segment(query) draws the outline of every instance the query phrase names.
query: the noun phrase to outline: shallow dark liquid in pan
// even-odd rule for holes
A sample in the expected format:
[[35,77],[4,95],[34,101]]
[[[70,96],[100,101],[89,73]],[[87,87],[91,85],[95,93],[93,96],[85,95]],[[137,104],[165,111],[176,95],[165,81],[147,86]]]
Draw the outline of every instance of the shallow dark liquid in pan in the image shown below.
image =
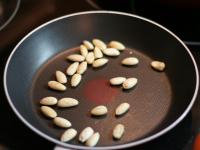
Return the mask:
[[[131,142],[145,137],[151,135],[162,123],[167,115],[168,114],[172,98],[172,94],[169,80],[165,72],[158,72],[153,70],[150,65],[152,59],[144,54],[136,50],[127,49],[117,57],[108,57],[110,62],[106,65],[97,69],[94,69],[89,65],[87,70],[82,77],[80,85],[75,88],[70,88],[70,77],[68,77],[67,89],[65,92],[61,92],[50,90],[47,85],[47,82],[51,80],[55,80],[55,71],[58,70],[65,72],[67,68],[71,63],[65,59],[67,55],[77,52],[78,48],[67,50],[60,53],[52,58],[39,69],[35,76],[31,92],[31,96],[33,104],[33,111],[35,111],[39,121],[46,129],[50,135],[57,139],[58,139],[64,130],[54,126],[52,120],[45,117],[40,113],[40,106],[39,102],[41,98],[48,96],[54,96],[58,98],[71,97],[79,100],[80,104],[76,107],[70,108],[58,108],[54,105],[53,107],[60,117],[64,117],[72,122],[72,127],[76,129],[79,133],[84,127],[91,126],[96,132],[100,132],[101,137],[97,146],[108,146]],[[116,76],[129,77],[134,77],[138,78],[138,83],[136,87],[130,90],[122,90],[121,86],[110,86],[109,79]],[[101,104],[107,106],[108,110],[107,116],[95,118],[90,116],[90,110],[94,107]],[[120,141],[116,141],[112,139],[112,131],[114,126],[119,123],[125,124],[125,133]],[[131,106],[129,112],[124,115],[124,116],[116,118],[115,115],[115,109],[121,102],[128,102]],[[129,56],[134,56],[140,59],[139,65],[130,67],[122,66],[121,63],[122,59]],[[77,137],[69,143],[76,144],[80,144]]]

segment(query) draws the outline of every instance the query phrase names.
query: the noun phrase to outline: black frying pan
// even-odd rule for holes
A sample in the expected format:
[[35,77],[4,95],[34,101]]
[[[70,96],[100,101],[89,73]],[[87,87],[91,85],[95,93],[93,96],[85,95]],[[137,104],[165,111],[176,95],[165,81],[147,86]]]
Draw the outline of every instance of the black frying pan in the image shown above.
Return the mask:
[[[86,12],[69,15],[51,21],[35,29],[19,42],[8,59],[5,69],[4,78],[4,84],[6,95],[11,106],[18,117],[31,129],[43,137],[55,143],[69,148],[84,149],[88,148],[78,142],[78,138],[68,143],[61,143],[58,139],[64,130],[55,127],[50,119],[45,118],[40,112],[39,100],[48,95],[59,97],[72,97],[80,100],[80,106],[69,109],[59,109],[54,107],[60,116],[64,117],[70,120],[75,128],[80,132],[84,127],[89,126],[93,127],[95,131],[100,131],[101,137],[96,149],[111,149],[124,148],[138,145],[154,139],[162,135],[170,130],[180,122],[187,114],[190,110],[196,98],[199,83],[197,66],[191,53],[181,40],[171,32],[157,23],[144,18],[129,14],[117,12],[100,11]],[[65,57],[71,53],[76,53],[82,40],[90,40],[96,37],[108,42],[111,40],[118,40],[125,44],[127,48],[118,58],[109,58],[110,60],[106,67],[94,70],[90,67],[84,75],[81,83],[78,87],[73,89],[68,86],[67,92],[57,92],[49,90],[47,86],[47,82],[55,78],[55,72],[57,69],[64,71],[70,63],[65,60]],[[139,81],[138,85],[132,90],[124,91],[119,87],[113,87],[109,86],[108,79],[116,76],[136,77]],[[108,108],[109,112],[106,117],[98,118],[91,118],[89,113],[90,109],[99,104],[105,104]],[[118,118],[114,117],[114,110],[118,104],[125,101],[131,104],[131,110],[122,117]],[[118,123],[122,123],[126,126],[126,131],[123,137],[119,142],[112,139],[112,129]],[[137,56],[140,60],[138,67],[124,67],[120,65],[121,60],[128,56]],[[164,61],[167,65],[165,72],[156,72],[150,67],[150,63],[153,59]]]

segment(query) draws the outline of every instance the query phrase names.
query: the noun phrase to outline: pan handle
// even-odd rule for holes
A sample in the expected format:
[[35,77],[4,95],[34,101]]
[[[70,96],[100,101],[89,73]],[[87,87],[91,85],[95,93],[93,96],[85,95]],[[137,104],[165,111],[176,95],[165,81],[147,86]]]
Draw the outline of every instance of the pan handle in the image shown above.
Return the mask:
[[188,46],[200,46],[200,41],[182,41]]

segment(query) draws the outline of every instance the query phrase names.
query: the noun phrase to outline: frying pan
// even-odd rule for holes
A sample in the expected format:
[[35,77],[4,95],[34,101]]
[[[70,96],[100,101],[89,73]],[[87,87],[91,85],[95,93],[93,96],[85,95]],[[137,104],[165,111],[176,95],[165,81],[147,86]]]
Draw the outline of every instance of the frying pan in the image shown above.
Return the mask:
[[[174,34],[170,31],[162,26],[150,20],[134,15],[125,13],[108,11],[88,11],[64,16],[45,23],[31,32],[20,41],[14,49],[7,61],[4,74],[4,86],[8,101],[10,105],[20,120],[32,130],[44,138],[54,143],[68,148],[81,149],[118,149],[130,147],[145,143],[159,137],[169,131],[179,123],[187,114],[190,110],[196,98],[199,85],[199,80],[197,66],[195,61],[191,53],[184,43]],[[48,89],[47,84],[48,80],[54,80],[56,70],[60,70],[64,71],[71,62],[66,61],[65,57],[70,54],[78,52],[78,47],[83,40],[91,40],[98,37],[107,43],[112,40],[118,40],[125,44],[127,48],[116,58],[109,58],[109,63],[104,67],[97,69],[93,69],[89,67],[84,75],[80,85],[76,88],[72,88],[67,84],[68,88],[66,92],[57,92]],[[89,148],[78,142],[78,137],[70,142],[66,143],[59,142],[59,138],[64,130],[54,126],[51,119],[45,118],[39,111],[40,107],[39,102],[41,98],[50,95],[58,98],[67,97],[72,97],[80,100],[80,106],[69,109],[61,109],[54,107],[59,116],[66,118],[72,122],[73,127],[80,131],[87,126],[91,126],[96,131],[100,132],[101,137],[99,142],[95,148]],[[110,86],[108,82],[110,78],[115,76],[134,77],[138,78],[138,85],[133,89],[127,91],[123,91],[120,86],[116,87]],[[108,108],[109,112],[105,117],[95,118],[90,116],[89,110],[98,104],[105,104]],[[114,115],[115,108],[122,102],[129,102],[132,108],[124,116],[116,118]],[[122,139],[118,141],[112,139],[112,129],[118,123],[123,123],[126,129]],[[120,64],[121,60],[129,56],[135,56],[139,58],[140,62],[137,67],[125,67]],[[153,70],[149,64],[153,60],[160,60],[166,62],[166,68],[164,72],[158,72]]]

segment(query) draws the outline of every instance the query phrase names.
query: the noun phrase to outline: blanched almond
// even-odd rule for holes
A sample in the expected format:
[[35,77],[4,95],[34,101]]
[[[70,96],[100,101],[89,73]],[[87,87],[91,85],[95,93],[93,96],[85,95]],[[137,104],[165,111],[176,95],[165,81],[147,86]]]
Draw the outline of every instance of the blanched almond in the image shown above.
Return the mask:
[[107,46],[106,45],[102,40],[98,39],[93,39],[92,41],[94,45],[102,50],[106,49]]
[[41,111],[45,116],[49,118],[53,118],[57,117],[57,114],[55,110],[50,107],[46,106],[41,106]]
[[122,115],[128,111],[130,107],[130,104],[126,103],[123,103],[121,104],[117,107],[115,111],[115,115],[118,116]]
[[120,54],[119,50],[118,50],[114,48],[107,48],[103,50],[103,53],[108,56],[116,56],[120,55]]
[[67,89],[66,86],[56,81],[49,81],[48,84],[48,86],[52,89],[59,91],[65,91]]
[[99,116],[107,114],[108,111],[106,106],[102,105],[100,105],[95,107],[91,110],[91,114],[95,116]]
[[129,78],[125,80],[122,85],[123,87],[123,89],[128,89],[132,88],[137,84],[138,80],[137,78]]
[[80,63],[78,67],[77,72],[79,74],[83,74],[87,69],[87,62],[85,61],[81,63]]
[[165,68],[165,63],[160,61],[152,61],[151,64],[152,68],[153,68],[158,71],[163,71]]
[[79,63],[77,62],[72,63],[69,67],[68,67],[66,71],[67,75],[71,76],[75,74],[79,66]]
[[100,138],[100,136],[99,132],[94,133],[86,142],[86,145],[91,147],[95,146],[98,142]]
[[71,61],[80,62],[84,61],[85,59],[85,57],[81,55],[77,54],[72,54],[67,57],[67,59]]
[[108,63],[108,59],[104,58],[100,58],[100,59],[95,60],[92,65],[94,68],[100,67]]
[[53,120],[54,124],[58,126],[59,127],[63,128],[67,128],[71,127],[71,122],[64,118],[60,117],[55,117]]
[[62,72],[60,71],[56,71],[56,78],[58,82],[63,83],[61,84],[67,83],[67,79],[66,75]]
[[89,52],[87,56],[86,55],[86,60],[88,64],[92,64],[94,62],[95,56],[94,58],[94,53],[93,52]]
[[41,99],[40,104],[45,105],[50,105],[48,106],[53,105],[57,104],[57,98],[50,96],[49,97],[45,97]]
[[90,50],[94,49],[94,47],[92,43],[86,40],[84,40],[83,43],[86,47],[89,51]]
[[79,141],[83,143],[89,139],[94,133],[94,130],[90,127],[85,127],[87,128],[83,129],[79,136]]
[[80,82],[82,78],[83,77],[79,74],[74,74],[71,79],[71,85],[72,87],[76,87]]
[[80,47],[80,52],[82,56],[86,57],[88,53],[88,48],[87,50],[86,46],[82,45]]
[[97,47],[95,47],[94,52],[95,59],[100,58],[104,57],[103,56],[103,54],[101,50]]
[[138,58],[134,57],[128,57],[122,60],[122,62],[123,65],[128,65],[129,66],[138,64],[139,62]]
[[117,41],[112,41],[109,43],[109,47],[114,48],[115,48],[122,51],[123,49],[124,51],[125,47],[121,42]]
[[120,85],[127,79],[124,77],[115,77],[110,79],[110,84],[113,85]]
[[77,131],[75,129],[71,128],[69,129],[67,129],[62,135],[60,140],[63,142],[67,142],[75,138],[77,134]]
[[78,100],[77,100],[73,98],[63,98],[59,100],[57,104],[58,107],[71,107],[75,106],[79,104]]
[[113,138],[117,139],[121,139],[121,138],[124,133],[125,129],[124,125],[120,124],[118,124],[114,127],[113,132]]

